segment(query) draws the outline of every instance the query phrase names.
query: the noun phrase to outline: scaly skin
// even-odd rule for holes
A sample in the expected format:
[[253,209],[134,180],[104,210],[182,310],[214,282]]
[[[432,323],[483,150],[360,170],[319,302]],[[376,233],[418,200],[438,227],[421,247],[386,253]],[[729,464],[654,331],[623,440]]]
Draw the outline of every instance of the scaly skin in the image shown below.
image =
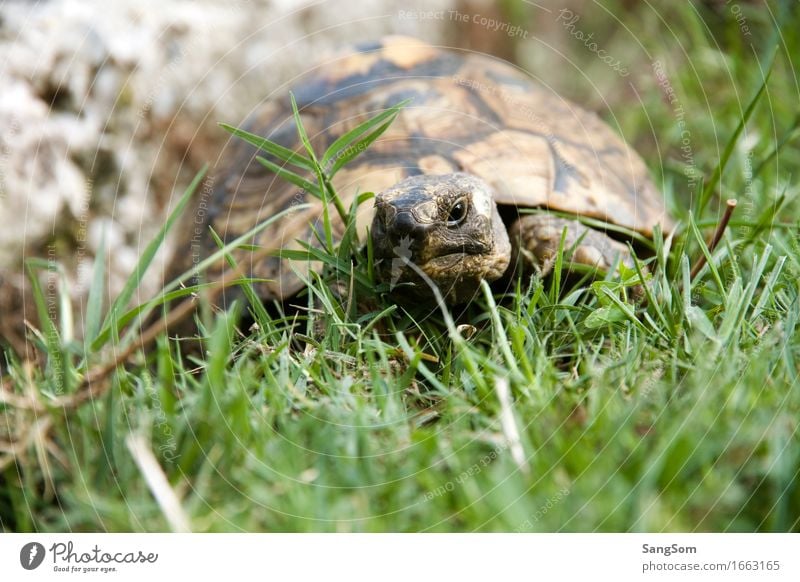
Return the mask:
[[563,248],[565,252],[571,251],[566,262],[593,267],[604,273],[618,261],[632,267],[632,258],[627,246],[611,238],[604,233],[588,227],[575,220],[567,219],[545,213],[522,216],[509,227],[509,236],[512,248],[512,265],[518,265],[526,270],[532,270],[544,276],[551,272],[561,243],[562,233],[565,228],[566,232]]

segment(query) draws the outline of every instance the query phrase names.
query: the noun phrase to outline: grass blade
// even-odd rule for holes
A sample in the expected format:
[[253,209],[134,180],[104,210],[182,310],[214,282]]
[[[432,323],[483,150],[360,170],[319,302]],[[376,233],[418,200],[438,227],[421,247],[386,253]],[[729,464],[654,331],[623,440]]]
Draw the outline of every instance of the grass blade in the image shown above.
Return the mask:
[[112,304],[103,324],[103,329],[111,327],[122,311],[128,304],[143,278],[146,271],[154,258],[156,253],[163,243],[167,235],[181,215],[187,204],[204,177],[207,169],[207,164],[196,175],[181,197],[177,205],[155,237],[148,245],[142,254],[133,272],[126,282],[121,292]]
[[47,363],[53,388],[59,394],[65,392],[67,375],[66,370],[66,356],[62,344],[62,340],[56,324],[51,317],[51,313],[48,309],[48,303],[36,274],[35,268],[41,263],[45,263],[47,270],[52,271],[56,270],[52,265],[48,265],[46,261],[29,260],[25,262],[25,266],[31,286],[31,291],[42,330],[45,349],[47,353]]
[[[349,277],[353,268],[349,261],[340,260],[337,256],[329,254],[303,241],[297,241],[307,250],[303,251],[286,249],[279,251],[280,258],[288,258],[298,260],[314,260],[322,262],[333,269],[346,275]],[[362,272],[356,272],[354,276],[357,281],[366,287],[369,287],[369,279]]]
[[318,198],[323,199],[322,194],[318,186],[295,173],[259,155],[256,160],[271,171],[287,181],[295,185]]
[[314,171],[314,163],[310,159],[268,139],[235,127],[225,123],[218,123],[221,127],[233,135],[247,142],[261,150],[273,155],[281,160],[285,162],[310,171]]
[[105,280],[106,254],[106,231],[104,230],[102,234],[100,244],[95,259],[94,264],[92,281],[87,300],[87,309],[84,334],[85,341],[90,342],[94,341],[100,329],[102,320],[103,297]]
[[765,308],[767,301],[772,297],[774,297],[776,283],[786,261],[787,257],[781,256],[777,261],[767,281],[762,290],[758,301],[753,309],[749,322],[754,325]]
[[362,135],[385,121],[390,125],[401,109],[410,103],[411,99],[407,99],[391,107],[374,117],[359,125],[355,128],[344,134],[334,141],[328,148],[322,157],[320,162],[323,167],[327,167],[332,160],[337,160],[341,157],[342,153],[350,148],[350,144]]
[[[244,277],[241,277],[241,288],[250,305],[256,320],[262,327],[270,320],[269,316],[262,302],[253,288],[251,282]],[[210,233],[220,250],[225,248],[225,244],[216,232],[210,228]],[[229,266],[234,269],[238,266],[236,260],[230,252],[226,252],[225,258]]]
[[711,253],[702,234],[697,226],[696,222],[693,217],[690,216],[689,223],[690,229],[699,244],[701,251],[706,259],[706,263],[698,273],[696,274],[695,279],[701,276],[707,266],[709,268],[721,294],[725,297],[725,286],[720,275]]
[[775,63],[776,50],[772,56],[765,76],[756,94],[750,102],[743,115],[735,131],[728,141],[718,164],[702,192],[696,212],[697,217],[701,216],[719,182],[740,135],[744,129],[746,124],[759,102],[765,91]]
[[[171,293],[182,283],[204,271],[224,257],[225,253],[237,248],[243,243],[286,215],[293,212],[309,208],[309,204],[301,204],[284,210],[266,220],[227,244],[225,248],[215,252],[188,271],[179,276],[163,288],[159,296],[141,305],[119,318],[118,328],[131,320],[127,315],[134,311],[139,315],[140,319],[146,317],[153,308],[170,300],[188,294],[202,286],[196,286],[185,289],[183,295],[172,296]],[[93,344],[93,350],[99,349],[106,342],[110,336],[105,328]],[[137,332],[136,325],[125,334],[124,342],[131,341]]]
[[341,168],[362,153],[381,135],[385,132],[394,120],[394,117],[357,142],[351,147],[346,148],[341,155],[337,157],[329,173],[332,178]]
[[373,199],[375,195],[371,192],[365,192],[355,197],[351,205],[348,221],[348,227],[345,231],[340,242],[339,250],[338,254],[339,258],[343,260],[350,256],[358,248],[357,215],[358,208],[367,201]]
[[290,93],[291,104],[295,123],[300,139],[313,163],[313,169],[317,176],[320,191],[323,202],[323,226],[325,235],[326,247],[332,254],[334,247],[333,234],[328,205],[329,202],[333,202],[341,219],[345,226],[347,226],[347,214],[341,200],[336,193],[317,158],[312,145],[302,122],[294,95]]

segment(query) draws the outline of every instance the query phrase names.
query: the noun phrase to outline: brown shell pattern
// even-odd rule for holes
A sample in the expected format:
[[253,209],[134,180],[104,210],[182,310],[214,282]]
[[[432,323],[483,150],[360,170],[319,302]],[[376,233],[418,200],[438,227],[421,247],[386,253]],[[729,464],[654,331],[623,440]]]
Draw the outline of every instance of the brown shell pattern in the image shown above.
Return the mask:
[[[604,220],[651,236],[654,224],[671,228],[662,197],[652,183],[641,158],[595,115],[558,96],[509,64],[487,56],[440,49],[410,38],[390,37],[324,61],[292,88],[305,126],[316,152],[322,152],[338,137],[375,114],[407,98],[413,99],[382,137],[336,175],[333,183],[347,208],[357,193],[382,191],[407,176],[461,171],[474,174],[494,187],[497,203],[526,207],[544,207]],[[217,170],[207,221],[226,242],[232,240],[278,212],[305,202],[314,203],[311,209],[294,212],[265,230],[249,243],[269,248],[301,248],[298,239],[314,243],[312,223],[321,231],[322,204],[264,168],[255,159],[255,149],[232,138]],[[267,103],[245,128],[302,153],[288,98]],[[252,276],[271,279],[257,290],[264,298],[285,298],[297,292],[303,284],[294,273],[308,274],[308,265],[271,258],[251,264]],[[361,231],[371,220],[372,204],[366,203],[358,218]],[[335,231],[341,235],[342,224],[331,207]],[[248,261],[248,251],[241,250],[238,261]],[[216,248],[211,241],[205,241],[206,252]]]

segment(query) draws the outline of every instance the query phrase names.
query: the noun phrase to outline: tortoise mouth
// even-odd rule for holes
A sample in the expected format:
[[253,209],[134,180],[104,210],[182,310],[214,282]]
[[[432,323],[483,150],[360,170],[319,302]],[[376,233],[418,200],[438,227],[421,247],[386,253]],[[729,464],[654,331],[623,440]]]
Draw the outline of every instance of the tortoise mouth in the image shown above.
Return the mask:
[[429,268],[440,269],[450,269],[456,267],[458,264],[463,262],[466,257],[474,255],[464,252],[452,252],[433,257],[420,266],[426,273]]
[[422,272],[426,274],[447,270],[451,270],[451,274],[456,274],[452,269],[459,269],[464,266],[464,262],[476,256],[462,251],[450,252],[422,260],[412,255],[406,255],[399,253],[380,253],[376,252],[374,258],[375,263],[394,268],[400,268],[404,270]]
[[433,257],[423,264],[419,265],[420,270],[424,273],[441,288],[442,286],[449,287],[455,285],[468,285],[468,281],[473,281],[476,286],[479,280],[485,277],[490,269],[491,257],[484,255],[478,255],[462,252],[454,252]]
[[376,252],[374,258],[376,262],[381,262],[385,264],[399,265],[405,268],[408,267],[413,269],[412,265],[426,273],[431,268],[436,270],[441,269],[451,269],[456,267],[469,257],[477,256],[470,253],[462,251],[454,251],[435,256],[422,261],[412,255],[408,256],[401,253],[391,252]]
[[454,304],[466,303],[472,299],[479,290],[481,280],[494,281],[505,271],[508,261],[494,255],[481,254],[477,255],[461,251],[440,254],[423,262],[416,262],[413,257],[403,257],[396,254],[387,256],[375,255],[379,278],[390,284],[390,289],[395,295],[395,299],[403,298],[408,301],[427,300],[435,297],[434,286],[441,293],[447,303]]

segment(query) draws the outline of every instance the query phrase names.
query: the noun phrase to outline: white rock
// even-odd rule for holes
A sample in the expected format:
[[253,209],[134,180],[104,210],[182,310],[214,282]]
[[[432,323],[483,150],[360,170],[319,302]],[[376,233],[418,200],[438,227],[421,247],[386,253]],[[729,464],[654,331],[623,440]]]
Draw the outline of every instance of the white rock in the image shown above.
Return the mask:
[[[83,295],[102,229],[108,227],[111,293],[117,292],[135,265],[137,254],[158,231],[171,200],[184,189],[205,157],[213,158],[214,150],[198,154],[194,144],[224,143],[226,136],[215,126],[218,120],[237,124],[268,95],[286,93],[287,81],[316,63],[321,55],[336,46],[393,32],[413,33],[435,41],[447,21],[398,19],[398,10],[409,10],[409,0],[342,1],[238,0],[223,2],[212,0],[54,0],[36,3],[0,2],[0,154],[0,275],[18,272],[22,256],[43,255],[55,236],[78,250],[57,258],[76,284],[75,294]],[[142,283],[143,296],[157,291],[161,281],[157,271]],[[451,8],[454,0],[438,0],[418,5],[426,10]]]

